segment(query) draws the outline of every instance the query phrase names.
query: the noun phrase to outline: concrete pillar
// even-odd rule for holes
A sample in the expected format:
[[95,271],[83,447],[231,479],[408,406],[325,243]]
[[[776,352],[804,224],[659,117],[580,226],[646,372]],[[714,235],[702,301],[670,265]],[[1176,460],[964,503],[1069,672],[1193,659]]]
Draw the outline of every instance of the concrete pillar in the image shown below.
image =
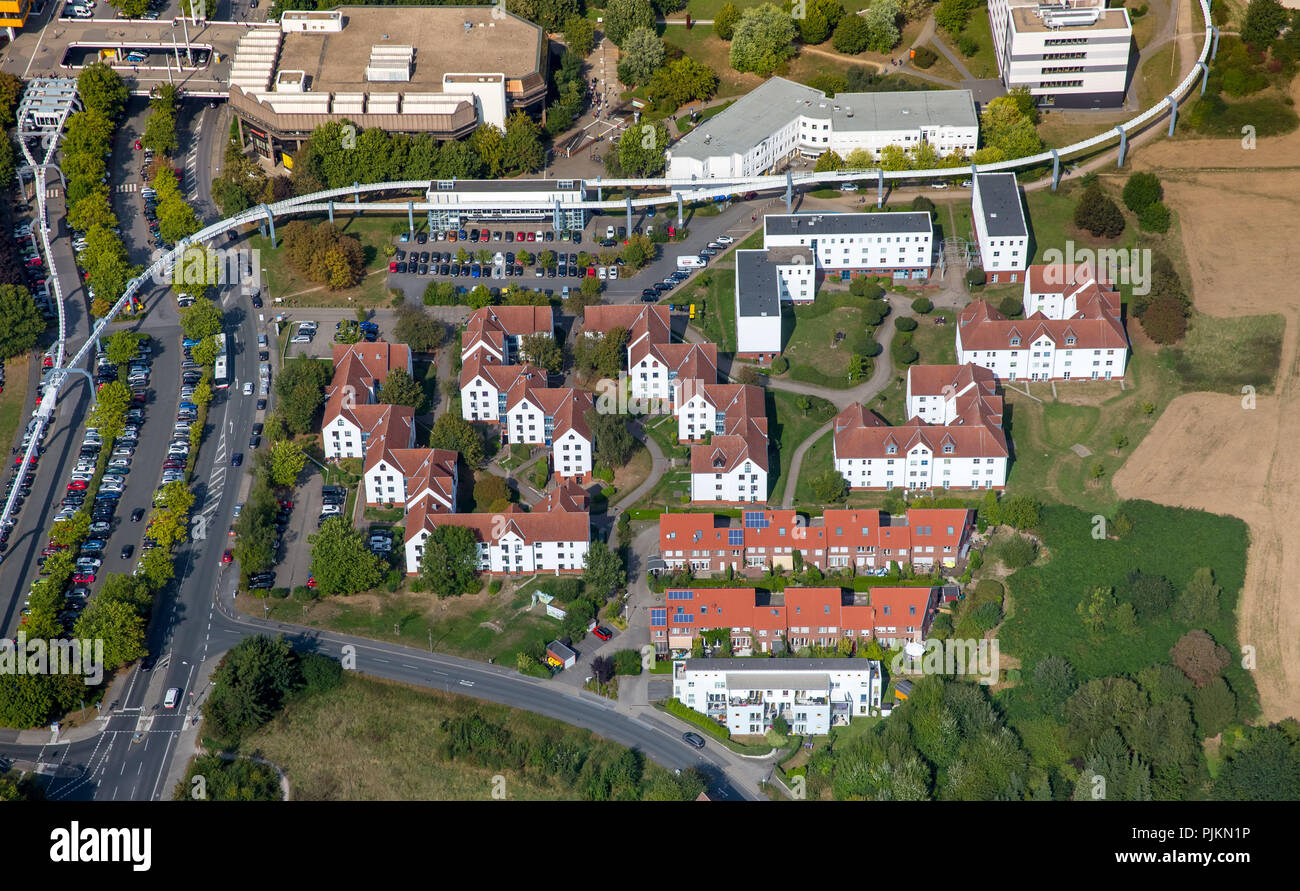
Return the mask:
[[408,229],[411,243],[414,243],[415,237],[413,211],[413,201],[408,201]]
[[786,211],[787,214],[792,213],[792,206],[794,194],[793,185],[792,171],[787,170],[785,195]]
[[332,199],[327,202],[328,208],[328,215],[329,221],[332,225],[334,222],[334,203]]
[[1171,137],[1173,136],[1177,118],[1178,110],[1177,101],[1171,93],[1167,98],[1170,104],[1170,113],[1168,133],[1167,135]]
[[1211,26],[1213,37],[1213,41],[1210,55],[1210,59],[1213,60],[1217,57],[1217,51],[1219,44],[1220,32],[1217,26]]
[[1198,62],[1198,67],[1201,69],[1202,75],[1200,91],[1200,95],[1203,96],[1206,90],[1208,82],[1209,67],[1203,62]]
[[679,190],[676,194],[677,200],[677,227],[682,228],[684,220],[683,206],[684,206],[682,194]]
[[630,193],[626,196],[626,228],[628,233],[630,234],[633,228],[632,219],[633,214],[632,209],[632,199]]
[[884,196],[884,185],[883,168],[878,168],[877,173],[878,188],[877,207],[878,209],[883,207],[885,199]]
[[1056,149],[1052,149],[1051,153],[1053,157],[1053,169],[1051,190],[1056,191],[1059,184],[1060,176],[1060,164],[1059,153]]
[[1118,166],[1122,167],[1125,161],[1127,148],[1127,135],[1123,126],[1117,126],[1115,129],[1120,133],[1120,143],[1118,161]]
[[359,205],[360,201],[359,184],[354,181],[354,203]]

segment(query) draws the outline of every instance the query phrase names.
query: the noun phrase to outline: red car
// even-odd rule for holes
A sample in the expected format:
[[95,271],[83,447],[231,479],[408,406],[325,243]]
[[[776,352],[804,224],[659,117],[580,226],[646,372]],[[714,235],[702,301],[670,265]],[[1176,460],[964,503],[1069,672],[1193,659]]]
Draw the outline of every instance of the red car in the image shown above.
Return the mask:
[[536,232],[527,232],[526,237],[527,241],[532,242],[536,240]]
[[232,552],[230,549],[226,549],[222,555],[221,562],[223,565],[232,563],[233,558]]
[[278,500],[278,502],[281,509],[288,510],[292,510],[293,506],[294,506],[292,501],[286,499]]
[[317,588],[317,582],[314,578],[314,576],[309,574],[309,577],[306,583],[308,588]]
[[592,633],[603,641],[607,641],[612,638],[612,634],[606,627],[597,625],[593,630]]
[[87,482],[83,480],[75,480],[67,485],[67,491],[79,491],[87,489]]
[[95,574],[92,572],[78,572],[73,575],[73,581],[78,584],[86,584],[93,583],[96,578]]
[[389,272],[397,272],[397,261],[391,261],[389,265]]
[[141,139],[134,140],[133,147],[135,150],[139,150],[143,149]]
[[524,232],[520,231],[521,232],[516,232],[515,239],[516,242],[521,242],[526,241],[526,237]]

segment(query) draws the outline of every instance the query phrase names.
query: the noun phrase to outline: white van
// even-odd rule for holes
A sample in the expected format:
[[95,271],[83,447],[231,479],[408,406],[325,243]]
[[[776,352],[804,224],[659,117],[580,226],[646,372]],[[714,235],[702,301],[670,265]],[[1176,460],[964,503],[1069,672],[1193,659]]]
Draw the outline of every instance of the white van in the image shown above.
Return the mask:
[[702,268],[706,266],[706,261],[696,256],[678,256],[676,262],[678,269],[698,268]]
[[174,687],[167,690],[164,701],[164,707],[168,709],[172,709],[176,707],[180,700],[182,688]]

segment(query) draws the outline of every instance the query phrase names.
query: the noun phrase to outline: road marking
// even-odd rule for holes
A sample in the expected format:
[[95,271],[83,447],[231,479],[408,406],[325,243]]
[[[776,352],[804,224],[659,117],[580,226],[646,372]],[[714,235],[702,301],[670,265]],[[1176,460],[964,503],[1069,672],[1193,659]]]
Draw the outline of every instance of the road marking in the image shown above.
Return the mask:
[[459,683],[460,685],[468,687],[473,687],[474,683],[470,681],[464,680],[460,680]]

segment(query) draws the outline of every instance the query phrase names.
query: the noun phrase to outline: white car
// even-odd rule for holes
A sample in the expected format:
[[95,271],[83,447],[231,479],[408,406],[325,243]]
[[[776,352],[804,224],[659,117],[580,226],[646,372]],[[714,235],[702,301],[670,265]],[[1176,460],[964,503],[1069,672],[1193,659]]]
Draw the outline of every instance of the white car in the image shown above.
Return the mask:
[[598,267],[597,274],[599,280],[607,280],[608,274],[606,268],[602,266],[603,267]]
[[605,233],[607,239],[614,239],[616,234],[616,228],[612,225],[608,225]]
[[128,458],[115,458],[110,461],[108,466],[111,468],[129,468],[131,465],[131,460]]
[[728,235],[719,235],[716,240],[718,243],[726,245],[734,243],[734,238]]
[[608,280],[617,280],[619,276],[618,273],[618,267],[615,265],[611,265],[608,269]]
[[243,396],[251,396],[253,388],[251,381],[243,383],[242,391]]

